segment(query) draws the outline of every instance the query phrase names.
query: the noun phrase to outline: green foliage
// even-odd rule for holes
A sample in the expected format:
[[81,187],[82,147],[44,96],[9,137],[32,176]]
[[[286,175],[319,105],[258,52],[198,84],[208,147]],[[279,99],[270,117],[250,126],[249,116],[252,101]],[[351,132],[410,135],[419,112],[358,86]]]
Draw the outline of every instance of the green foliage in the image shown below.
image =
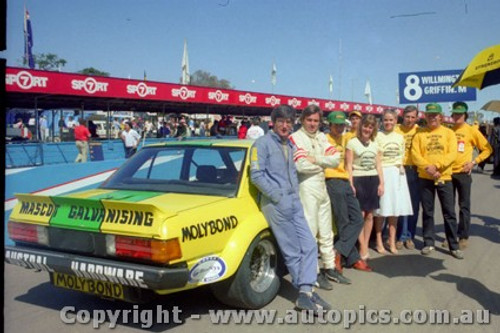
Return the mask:
[[34,55],[34,59],[36,66],[37,64],[38,69],[45,70],[57,70],[63,67],[64,67],[67,62],[65,59],[60,58],[56,55],[51,53],[46,53],[48,54],[38,54]]
[[[225,79],[220,79],[208,72],[200,70],[195,71],[190,77],[190,84],[195,85],[211,87],[220,88],[230,89],[234,89],[229,81]],[[180,78],[180,82],[182,82]]]
[[88,67],[78,71],[78,73],[86,75],[95,76],[101,76],[108,77],[110,74],[107,72],[102,71],[94,68],[92,67]]

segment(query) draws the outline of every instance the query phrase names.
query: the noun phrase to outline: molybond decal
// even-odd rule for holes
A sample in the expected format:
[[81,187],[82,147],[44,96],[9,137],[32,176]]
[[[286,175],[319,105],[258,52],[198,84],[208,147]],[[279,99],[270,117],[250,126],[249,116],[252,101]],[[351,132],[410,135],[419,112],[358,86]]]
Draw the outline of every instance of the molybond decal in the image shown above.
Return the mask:
[[100,201],[96,200],[83,199],[64,197],[51,197],[55,204],[59,206],[57,212],[50,221],[51,226],[68,228],[78,230],[95,231],[99,231],[99,227],[105,216],[105,211]]
[[13,220],[23,222],[36,222],[37,224],[48,225],[51,218],[53,216],[57,213],[58,205],[51,200],[50,197],[25,194],[15,194],[18,200],[18,204],[14,208],[10,217]]

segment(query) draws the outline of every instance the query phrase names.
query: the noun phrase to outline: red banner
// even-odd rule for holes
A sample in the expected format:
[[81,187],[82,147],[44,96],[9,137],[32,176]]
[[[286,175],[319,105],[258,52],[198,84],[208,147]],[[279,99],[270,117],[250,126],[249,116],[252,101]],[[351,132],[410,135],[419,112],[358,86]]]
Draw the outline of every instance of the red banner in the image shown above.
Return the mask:
[[[176,102],[214,104],[250,107],[263,107],[272,108],[281,104],[286,104],[300,110],[311,104],[316,104],[323,110],[327,112],[337,110],[348,112],[356,110],[367,114],[381,114],[383,110],[391,106],[381,105],[372,105],[364,103],[308,98],[225,89],[221,89],[187,85],[95,76],[88,76],[79,74],[36,70],[8,67],[6,71],[6,92],[18,92],[35,93],[51,95],[63,95],[105,98]],[[402,108],[395,108],[401,116]]]

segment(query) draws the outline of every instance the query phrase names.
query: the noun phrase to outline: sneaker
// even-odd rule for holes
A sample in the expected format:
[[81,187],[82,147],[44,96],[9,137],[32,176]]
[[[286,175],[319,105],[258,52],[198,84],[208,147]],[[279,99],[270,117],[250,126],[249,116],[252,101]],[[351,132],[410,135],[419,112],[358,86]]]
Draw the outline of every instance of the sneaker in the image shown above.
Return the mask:
[[459,242],[459,249],[462,250],[466,249],[468,244],[468,240],[464,238],[465,239],[460,239]]
[[459,250],[451,250],[450,253],[454,258],[459,259],[464,259],[464,256],[463,251]]
[[326,269],[322,270],[327,278],[337,283],[344,284],[351,284],[351,280],[345,277],[336,270],[331,268],[330,269]]
[[312,300],[312,293],[303,292],[299,292],[299,295],[296,301],[296,308],[299,310],[317,311],[320,309],[318,305]]
[[322,299],[316,292],[312,292],[312,295],[311,300],[318,306],[323,310],[327,310],[327,311],[332,309],[331,305]]
[[403,247],[403,241],[397,241],[395,245],[397,250],[401,250]]
[[413,241],[411,239],[407,239],[409,240],[406,240],[404,244],[407,249],[411,250],[415,249],[415,245]]
[[316,280],[315,286],[320,289],[327,290],[331,290],[333,289],[333,285],[330,282],[326,277],[324,273],[325,272],[320,272],[317,277],[317,282]]
[[435,247],[433,246],[426,246],[421,250],[421,254],[424,255],[430,255],[435,249]]

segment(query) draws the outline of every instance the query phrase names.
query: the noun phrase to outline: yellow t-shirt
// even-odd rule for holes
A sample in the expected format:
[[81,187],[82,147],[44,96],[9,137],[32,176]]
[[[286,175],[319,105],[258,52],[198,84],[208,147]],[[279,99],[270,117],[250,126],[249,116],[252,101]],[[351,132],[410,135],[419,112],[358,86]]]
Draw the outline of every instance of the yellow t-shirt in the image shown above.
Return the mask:
[[395,131],[400,134],[403,135],[405,142],[405,154],[403,164],[406,166],[413,166],[414,164],[412,160],[411,154],[411,150],[412,142],[414,136],[417,132],[419,130],[419,126],[415,125],[411,128],[409,128],[403,125],[404,124],[400,124],[396,126]]
[[464,164],[473,161],[473,148],[477,147],[480,153],[474,160],[476,163],[480,163],[489,157],[493,151],[492,147],[480,131],[474,127],[465,123],[458,127],[456,125],[453,129],[456,136],[457,142],[457,157],[452,166],[453,173],[458,173],[463,172],[463,168]]
[[352,130],[347,132],[343,135],[345,138],[345,139],[346,145],[348,141],[354,137],[356,137],[357,133],[356,131],[352,131]]
[[376,160],[379,148],[376,142],[370,140],[368,145],[366,147],[356,136],[347,142],[346,149],[353,151],[352,172],[353,177],[366,176],[377,176],[378,174],[376,167]]
[[328,141],[340,154],[340,159],[339,164],[337,168],[329,168],[325,169],[325,176],[328,180],[328,178],[333,178],[348,179],[349,177],[347,172],[345,169],[345,156],[346,136],[346,132],[337,140],[335,139],[329,134],[326,135]]
[[404,156],[405,152],[405,141],[402,135],[393,131],[389,133],[383,132],[378,133],[375,140],[379,147],[382,153],[382,166],[393,166],[395,165],[399,166],[403,165]]
[[451,180],[452,169],[452,165],[456,158],[457,154],[457,142],[455,134],[452,130],[442,125],[436,129],[432,130],[428,128],[420,129],[415,135],[413,139],[411,151],[412,159],[417,167],[419,177],[421,178],[433,180],[431,176],[426,173],[425,168],[430,165],[435,165],[441,174],[439,181],[447,181]]

